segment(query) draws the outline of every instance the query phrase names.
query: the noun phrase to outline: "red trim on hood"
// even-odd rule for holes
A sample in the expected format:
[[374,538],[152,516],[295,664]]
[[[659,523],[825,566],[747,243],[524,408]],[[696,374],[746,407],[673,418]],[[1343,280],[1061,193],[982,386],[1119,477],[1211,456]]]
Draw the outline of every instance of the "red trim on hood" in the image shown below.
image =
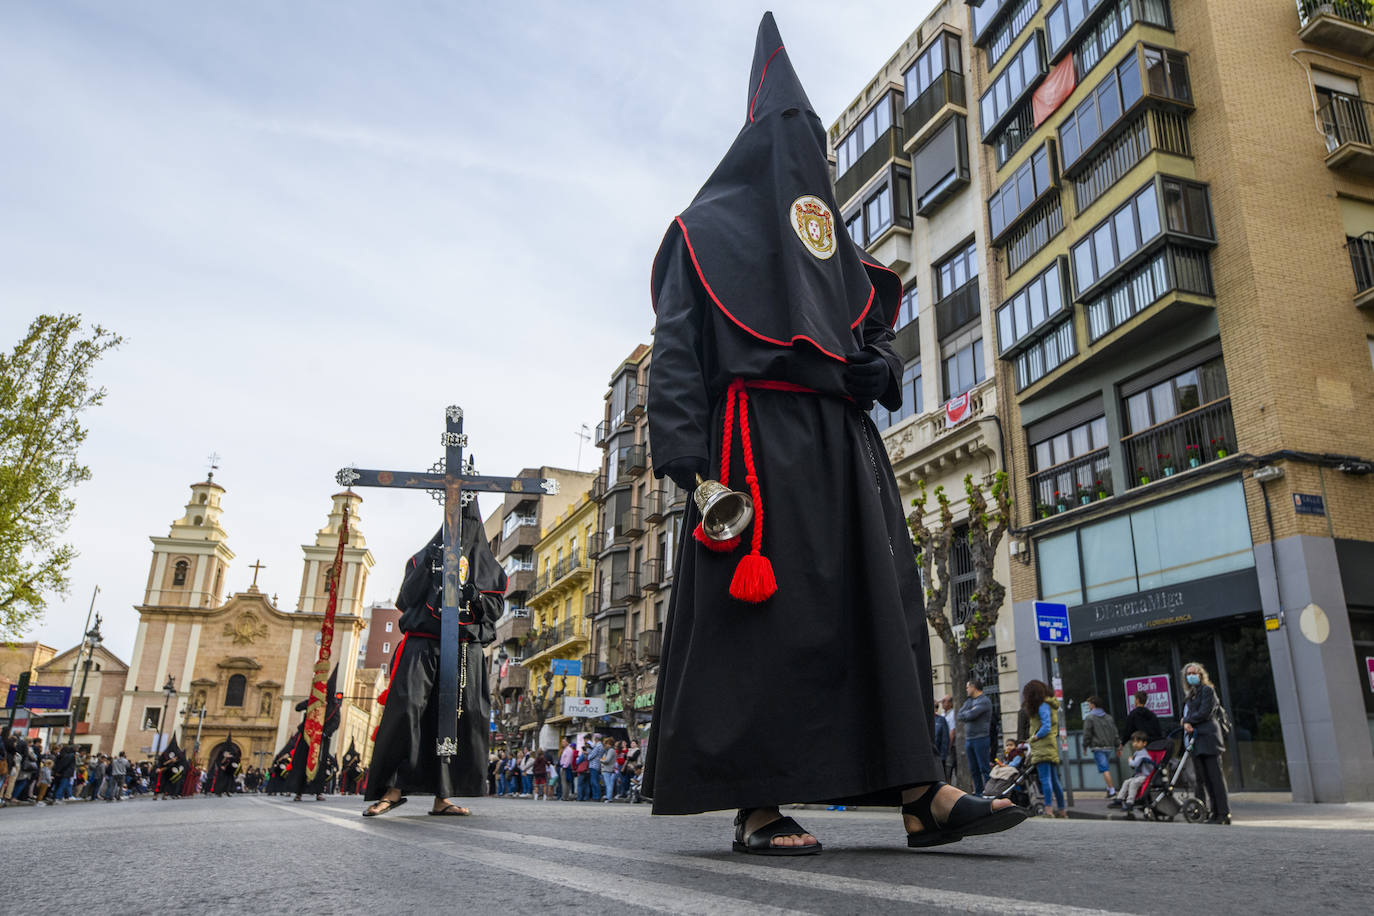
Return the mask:
[[760,81],[751,99],[749,113],[749,119],[751,123],[754,121],[754,109],[757,97],[760,91],[766,76],[766,72],[773,58],[779,53],[784,50],[784,46],[779,46],[773,53],[766,62],[760,77]]
[[[795,335],[788,341],[773,338],[754,330],[734,316],[721,301],[714,292],[706,278],[698,261],[685,225],[680,216],[674,219],[682,233],[695,269],[706,291],[718,308],[737,326],[751,335],[765,342],[784,347],[791,347],[798,341],[805,341],[825,355],[842,363],[847,363],[845,357],[831,352],[809,337],[802,335]],[[869,299],[870,306],[874,296],[874,290],[871,289]],[[865,306],[864,315],[868,310],[868,306]]]
[[890,325],[895,327],[896,321],[899,317],[901,305],[901,299],[904,292],[904,286],[899,274],[887,267],[878,263],[865,260],[860,256],[861,263],[867,266],[884,271],[891,274],[897,279],[899,292],[898,297],[899,301],[898,306],[891,317]]

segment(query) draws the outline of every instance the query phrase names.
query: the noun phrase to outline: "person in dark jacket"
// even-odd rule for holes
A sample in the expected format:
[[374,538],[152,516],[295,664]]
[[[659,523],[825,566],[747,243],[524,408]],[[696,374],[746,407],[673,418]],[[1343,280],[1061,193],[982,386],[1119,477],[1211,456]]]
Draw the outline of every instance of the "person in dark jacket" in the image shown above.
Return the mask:
[[1082,743],[1084,748],[1093,754],[1097,770],[1105,781],[1108,800],[1115,797],[1116,793],[1110,759],[1117,754],[1120,743],[1120,738],[1113,720],[1104,708],[1100,697],[1092,696],[1086,700],[1089,708],[1083,719]]
[[77,764],[75,749],[68,744],[62,748],[56,760],[53,770],[53,775],[56,787],[53,801],[64,801],[72,797],[72,784],[76,772]]
[[1182,716],[1183,727],[1192,743],[1194,765],[1199,785],[1204,787],[1210,804],[1211,815],[1207,824],[1231,824],[1231,819],[1227,791],[1220,765],[1220,756],[1224,750],[1224,741],[1217,720],[1218,700],[1207,670],[1199,663],[1194,662],[1184,666],[1184,678],[1188,688]]
[[981,682],[971,678],[966,685],[967,699],[958,712],[957,719],[963,723],[966,755],[968,759],[974,794],[981,795],[990,769],[992,709],[991,699],[984,694]]
[[935,735],[934,740],[936,753],[939,757],[947,774],[949,770],[949,760],[951,753],[951,735],[948,721],[941,707],[937,706],[933,715]]
[[1125,729],[1121,733],[1123,747],[1125,742],[1124,736],[1130,736],[1137,732],[1143,732],[1149,740],[1156,740],[1164,736],[1163,728],[1157,715],[1147,707],[1149,695],[1146,691],[1140,690],[1134,696],[1134,706],[1127,717]]

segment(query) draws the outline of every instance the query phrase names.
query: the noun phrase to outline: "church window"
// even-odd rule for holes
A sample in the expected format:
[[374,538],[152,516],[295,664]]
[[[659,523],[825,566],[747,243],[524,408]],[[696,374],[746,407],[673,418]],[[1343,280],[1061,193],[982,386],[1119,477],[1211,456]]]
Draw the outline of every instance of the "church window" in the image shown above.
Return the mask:
[[175,565],[173,579],[173,586],[185,586],[189,567],[187,560],[178,560]]
[[202,525],[203,521],[203,517],[198,515],[194,519],[194,525],[198,526]]
[[229,707],[243,707],[246,688],[246,677],[241,674],[235,674],[229,678],[225,694],[224,706]]
[[201,493],[199,499],[199,504],[207,504],[207,494]]

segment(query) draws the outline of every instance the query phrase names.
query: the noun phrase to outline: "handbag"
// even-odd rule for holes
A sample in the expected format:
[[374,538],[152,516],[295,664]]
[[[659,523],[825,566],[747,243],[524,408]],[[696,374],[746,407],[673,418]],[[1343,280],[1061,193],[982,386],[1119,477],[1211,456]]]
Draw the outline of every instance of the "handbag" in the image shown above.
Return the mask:
[[589,770],[589,762],[585,759],[576,764],[576,773],[581,774],[586,774]]

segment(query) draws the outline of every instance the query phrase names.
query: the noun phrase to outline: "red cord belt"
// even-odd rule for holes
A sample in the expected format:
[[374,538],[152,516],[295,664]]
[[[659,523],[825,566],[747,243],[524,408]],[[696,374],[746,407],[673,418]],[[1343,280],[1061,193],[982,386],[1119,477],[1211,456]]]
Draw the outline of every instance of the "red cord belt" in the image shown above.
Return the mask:
[[[771,563],[762,553],[764,507],[757,472],[749,419],[749,389],[756,389],[811,394],[823,394],[809,387],[785,381],[764,379],[752,380],[735,379],[728,387],[723,425],[719,482],[728,487],[729,483],[736,410],[739,417],[740,440],[748,486],[754,509],[751,550],[739,563],[730,586],[730,596],[745,602],[760,603],[772,597],[778,589]],[[742,539],[738,536],[722,541],[709,539],[700,523],[694,533],[695,539],[713,552],[726,553],[736,549]]]

